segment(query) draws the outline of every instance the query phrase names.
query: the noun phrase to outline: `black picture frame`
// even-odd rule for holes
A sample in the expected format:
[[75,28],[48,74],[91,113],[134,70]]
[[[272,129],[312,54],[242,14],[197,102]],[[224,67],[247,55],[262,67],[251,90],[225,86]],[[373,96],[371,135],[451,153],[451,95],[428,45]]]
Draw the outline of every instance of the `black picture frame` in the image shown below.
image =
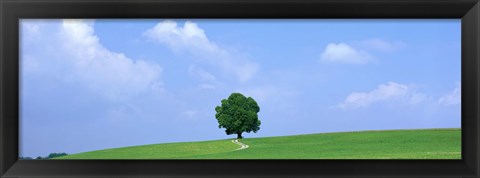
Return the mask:
[[[480,177],[479,141],[480,115],[479,103],[480,17],[480,7],[479,0],[116,0],[0,0],[0,48],[0,167],[0,177],[465,177]],[[23,18],[156,18],[243,18],[247,19],[256,18],[294,19],[299,18],[342,18],[413,19],[417,18],[436,19],[452,18],[461,20],[462,68],[461,72],[462,160],[456,160],[80,160],[18,160],[19,114],[19,21]]]

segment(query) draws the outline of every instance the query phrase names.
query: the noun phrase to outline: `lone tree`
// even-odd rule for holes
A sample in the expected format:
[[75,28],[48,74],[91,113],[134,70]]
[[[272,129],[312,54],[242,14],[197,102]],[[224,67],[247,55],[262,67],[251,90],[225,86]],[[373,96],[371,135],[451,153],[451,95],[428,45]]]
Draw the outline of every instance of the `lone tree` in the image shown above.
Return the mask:
[[219,124],[219,128],[225,128],[226,135],[237,134],[238,139],[243,138],[241,133],[245,132],[249,133],[253,131],[255,134],[260,128],[260,121],[257,114],[260,110],[260,109],[256,102],[253,98],[249,97],[248,98],[243,95],[239,93],[233,93],[226,99],[221,100],[221,106],[218,106],[215,108],[216,112],[216,118]]

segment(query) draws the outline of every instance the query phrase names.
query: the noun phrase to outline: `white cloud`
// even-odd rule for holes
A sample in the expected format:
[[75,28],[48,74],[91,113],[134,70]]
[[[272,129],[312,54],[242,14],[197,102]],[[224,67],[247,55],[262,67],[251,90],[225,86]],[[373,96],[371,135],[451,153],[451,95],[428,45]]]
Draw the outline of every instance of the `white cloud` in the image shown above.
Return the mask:
[[259,64],[250,61],[236,56],[231,52],[226,49],[219,46],[208,38],[204,30],[195,23],[189,21],[185,22],[184,26],[178,26],[175,21],[166,20],[157,24],[152,28],[144,32],[144,36],[153,41],[159,44],[164,45],[176,52],[186,52],[194,56],[203,62],[221,69],[225,73],[235,76],[239,81],[244,82],[251,79],[259,69]]
[[348,44],[346,43],[332,43],[328,44],[322,53],[319,61],[330,62],[334,62],[356,64],[362,64],[370,62],[375,61],[376,57],[370,53],[375,51],[380,52],[392,52],[405,47],[407,45],[400,41],[387,41],[377,38],[353,42]]
[[444,95],[438,99],[438,103],[442,105],[457,105],[461,103],[461,87],[460,83],[457,83],[456,87],[449,93]]
[[29,21],[22,21],[22,23],[28,24],[32,23],[30,30],[25,30],[25,36],[30,36],[29,31],[33,32],[37,37],[40,33],[42,38],[26,38],[22,40],[27,44],[32,44],[22,51],[22,62],[26,67],[26,74],[32,73],[34,75],[50,74],[61,77],[68,82],[75,82],[109,99],[115,100],[127,98],[133,95],[153,90],[157,91],[161,90],[162,83],[160,80],[162,69],[160,65],[151,63],[141,60],[134,60],[127,57],[121,53],[111,51],[103,46],[98,38],[95,34],[93,21],[73,20],[56,21],[60,23],[48,23],[48,27],[34,26],[35,20]]
[[405,102],[409,104],[416,104],[425,100],[426,98],[424,94],[417,92],[410,86],[393,82],[389,82],[386,84],[381,84],[375,89],[369,92],[355,92],[350,94],[346,98],[342,103],[338,105],[339,108],[346,109],[350,109],[365,108],[373,104],[373,103],[382,102],[393,100]]
[[183,27],[177,25],[175,21],[166,20],[157,24],[152,28],[147,30],[144,35],[149,38],[160,44],[166,45],[173,50],[178,51],[183,50],[187,50],[192,53],[202,53],[206,52],[216,54],[226,55],[228,52],[220,48],[214,43],[209,40],[206,35],[203,29],[199,28],[197,24],[187,21]]
[[361,64],[373,61],[375,58],[367,52],[363,50],[356,49],[349,45],[345,43],[341,43],[335,44],[336,43],[331,43],[326,46],[326,47],[322,53],[320,59],[321,61],[330,62],[348,63],[353,64]]

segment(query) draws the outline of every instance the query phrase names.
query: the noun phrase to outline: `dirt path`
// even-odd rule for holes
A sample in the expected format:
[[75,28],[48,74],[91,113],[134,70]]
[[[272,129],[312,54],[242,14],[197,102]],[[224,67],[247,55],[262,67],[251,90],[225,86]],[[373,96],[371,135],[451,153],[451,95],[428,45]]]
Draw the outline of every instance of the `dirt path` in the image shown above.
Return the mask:
[[245,144],[238,141],[238,139],[234,139],[233,141],[232,139],[232,142],[240,146],[242,146],[236,150],[240,150],[248,148],[249,146]]

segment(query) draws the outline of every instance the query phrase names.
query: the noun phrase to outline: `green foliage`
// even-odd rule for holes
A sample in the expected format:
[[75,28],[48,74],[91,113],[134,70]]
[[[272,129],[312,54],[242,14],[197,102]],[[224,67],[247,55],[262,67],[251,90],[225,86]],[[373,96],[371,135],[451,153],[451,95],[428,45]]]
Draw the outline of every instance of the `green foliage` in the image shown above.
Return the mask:
[[[67,156],[68,154],[63,152],[61,153],[51,153],[46,157],[39,156],[34,159],[40,160],[43,159],[49,159],[58,157]],[[24,160],[31,160],[34,158],[28,157],[19,157],[19,159]]]
[[64,153],[50,153],[47,158],[49,159],[52,158],[64,156],[68,155],[69,154],[62,152]]
[[249,133],[252,132],[256,133],[260,128],[261,123],[259,119],[257,114],[260,110],[259,106],[253,98],[249,97],[248,98],[243,95],[239,93],[233,93],[226,99],[221,100],[221,105],[215,108],[216,114],[215,116],[219,124],[219,128],[225,128],[226,135],[237,134],[237,138],[242,138],[241,133],[245,132]]

